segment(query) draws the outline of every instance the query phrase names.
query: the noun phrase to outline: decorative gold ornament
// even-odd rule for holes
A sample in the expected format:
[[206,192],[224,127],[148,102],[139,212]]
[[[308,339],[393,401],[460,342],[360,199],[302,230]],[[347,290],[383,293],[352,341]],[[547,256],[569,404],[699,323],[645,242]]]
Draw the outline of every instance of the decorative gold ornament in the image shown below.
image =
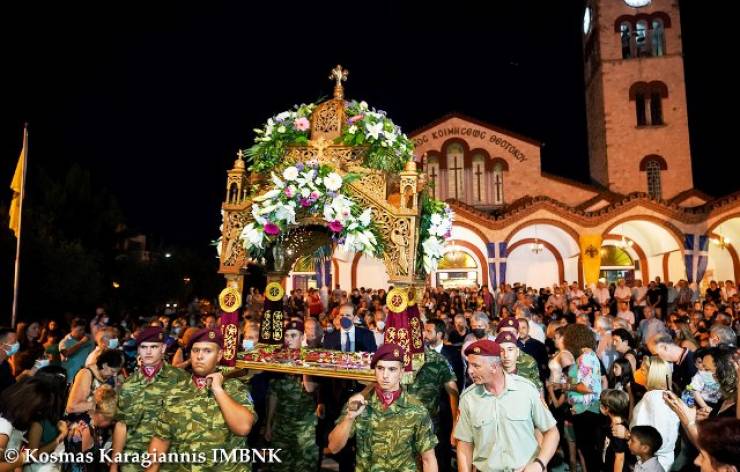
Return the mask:
[[406,290],[401,288],[393,288],[387,295],[386,302],[390,310],[396,313],[399,313],[407,309],[409,302],[408,296]]
[[220,292],[219,299],[219,303],[222,310],[227,313],[233,313],[241,307],[242,300],[241,299],[241,294],[238,289],[231,287],[227,287]]
[[208,334],[209,339],[215,339],[215,333],[212,331],[211,330]]
[[595,258],[598,253],[599,252],[596,247],[592,246],[594,245],[589,245],[585,252],[590,258]]
[[278,301],[282,299],[285,293],[285,292],[282,286],[279,282],[272,282],[267,285],[265,291],[265,295],[268,300],[274,301]]

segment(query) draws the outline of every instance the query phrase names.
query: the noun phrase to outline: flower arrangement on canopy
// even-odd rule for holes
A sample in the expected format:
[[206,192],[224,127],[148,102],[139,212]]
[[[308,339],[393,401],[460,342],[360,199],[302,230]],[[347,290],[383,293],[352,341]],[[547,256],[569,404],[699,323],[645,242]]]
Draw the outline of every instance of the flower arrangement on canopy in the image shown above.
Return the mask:
[[[288,146],[308,145],[311,125],[310,118],[317,104],[301,104],[268,119],[264,126],[253,131],[257,134],[254,145],[244,153],[252,160],[249,168],[252,172],[263,173],[271,172],[272,187],[267,192],[252,199],[252,215],[254,219],[242,229],[241,238],[245,248],[253,258],[262,256],[266,248],[287,232],[301,214],[323,218],[334,239],[344,250],[382,256],[385,243],[373,221],[371,209],[362,209],[345,191],[348,184],[360,176],[350,173],[342,176],[329,166],[315,162],[284,163],[284,157]],[[372,108],[364,101],[346,101],[344,106],[348,118],[334,144],[365,147],[363,166],[396,174],[413,158],[414,144],[386,115],[384,111]],[[453,216],[448,204],[431,198],[424,192],[422,199],[421,235],[418,268],[423,274],[435,270],[441,257],[445,240],[450,236]]]
[[347,251],[361,252],[378,256],[382,255],[383,246],[382,240],[376,227],[372,222],[372,213],[370,207],[364,210],[342,191],[348,183],[357,178],[356,174],[348,174],[343,177],[337,173],[329,165],[320,165],[314,162],[304,163],[298,162],[283,169],[282,178],[271,172],[273,186],[271,190],[253,199],[252,214],[254,221],[244,227],[241,234],[245,247],[253,257],[260,255],[267,245],[286,232],[290,225],[295,225],[297,214],[302,213],[323,218],[335,241]]

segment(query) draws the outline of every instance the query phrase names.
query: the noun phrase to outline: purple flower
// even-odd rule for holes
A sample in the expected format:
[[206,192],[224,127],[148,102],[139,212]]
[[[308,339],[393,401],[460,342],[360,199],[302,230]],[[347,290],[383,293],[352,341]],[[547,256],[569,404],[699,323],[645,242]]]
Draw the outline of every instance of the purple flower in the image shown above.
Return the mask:
[[335,233],[339,233],[343,230],[343,226],[338,220],[334,220],[330,222],[328,226],[331,231]]
[[300,204],[303,208],[307,208],[311,206],[314,203],[309,199],[305,198],[301,198],[300,200]]
[[301,162],[299,162],[295,164],[295,166],[298,170],[299,172],[303,170],[304,168],[304,164]]
[[264,230],[265,234],[272,236],[274,236],[280,233],[280,229],[279,226],[278,226],[273,223],[269,222],[264,225]]
[[328,196],[333,199],[334,198],[337,196],[337,193],[333,191],[329,191],[325,194]]

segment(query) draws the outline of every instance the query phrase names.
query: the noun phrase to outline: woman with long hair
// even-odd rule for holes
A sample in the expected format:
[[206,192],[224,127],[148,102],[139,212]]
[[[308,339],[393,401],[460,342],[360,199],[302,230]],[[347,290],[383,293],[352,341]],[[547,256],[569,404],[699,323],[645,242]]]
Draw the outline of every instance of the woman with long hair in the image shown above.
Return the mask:
[[[61,432],[67,433],[60,421],[60,410],[59,406],[63,401],[63,397],[59,399],[59,392],[51,388],[48,378],[41,376],[37,377],[33,376],[6,388],[0,396],[0,450],[9,451],[18,451],[22,449],[24,436],[35,422],[49,421],[57,424]],[[0,472],[8,472],[22,466],[24,458],[24,454],[19,454],[19,459],[8,461],[11,457],[6,454],[0,454]],[[63,440],[60,434],[57,438],[57,444]]]
[[60,458],[65,449],[64,441],[67,435],[68,429],[68,424],[60,419],[63,417],[68,386],[66,369],[60,366],[47,366],[38,370],[34,377],[45,383],[48,390],[53,393],[53,400],[50,406],[50,418],[45,418],[32,422],[27,434],[28,449],[35,452],[36,458],[41,458],[43,454],[49,454],[55,458],[43,463],[35,463],[27,464],[23,467],[24,472],[48,472],[61,470]]
[[[576,471],[577,456],[575,434],[571,418],[570,406],[567,401],[567,393],[564,387],[567,381],[567,373],[570,367],[575,361],[573,355],[566,349],[563,341],[565,326],[557,326],[553,331],[554,344],[557,350],[555,354],[548,362],[550,374],[547,384],[548,403],[561,431],[561,436],[565,438],[568,445],[568,457],[571,470]],[[548,324],[548,334],[550,331],[550,327],[560,322],[555,321]]]

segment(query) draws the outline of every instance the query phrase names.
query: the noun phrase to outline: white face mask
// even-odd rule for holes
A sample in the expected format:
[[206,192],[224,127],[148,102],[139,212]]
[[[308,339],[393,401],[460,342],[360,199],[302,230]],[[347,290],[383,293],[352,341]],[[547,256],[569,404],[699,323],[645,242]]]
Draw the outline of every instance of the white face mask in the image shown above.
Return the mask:
[[252,350],[254,347],[254,341],[250,339],[243,339],[242,344],[243,349],[246,351]]
[[377,328],[381,331],[384,330],[385,326],[385,322],[381,320],[376,323]]

